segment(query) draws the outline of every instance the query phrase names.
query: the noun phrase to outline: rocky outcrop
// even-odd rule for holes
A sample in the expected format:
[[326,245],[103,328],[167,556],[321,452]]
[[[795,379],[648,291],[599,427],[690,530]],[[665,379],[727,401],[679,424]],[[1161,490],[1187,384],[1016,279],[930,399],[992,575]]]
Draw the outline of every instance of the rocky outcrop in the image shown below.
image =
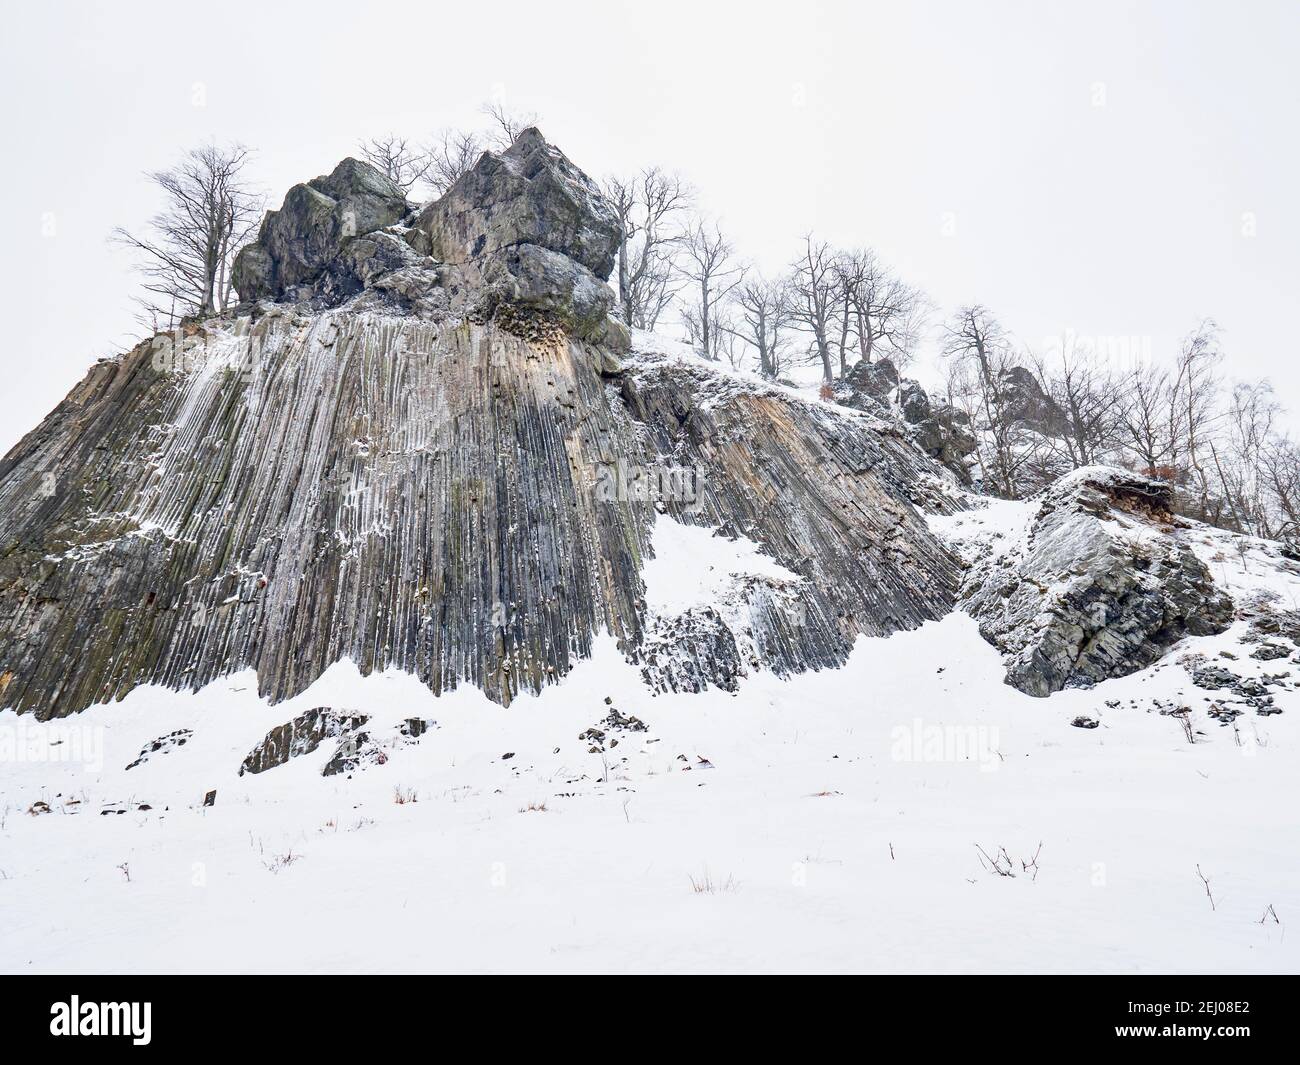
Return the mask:
[[888,359],[880,359],[873,362],[859,360],[835,385],[837,401],[845,401],[845,405],[857,406],[865,410],[861,403],[863,399],[875,400],[880,406],[887,407],[891,405],[893,393],[900,387],[900,377],[892,361]]
[[327,739],[343,736],[355,736],[368,719],[366,715],[338,711],[328,707],[317,707],[271,730],[266,736],[245,758],[239,770],[240,775],[261,773],[285,764],[292,759],[313,752]]
[[463,302],[476,317],[489,318],[500,306],[557,323],[569,334],[622,351],[628,347],[627,329],[610,317],[615,301],[607,284],[622,235],[617,217],[593,181],[543,138],[539,131],[530,127],[503,153],[488,152],[441,197],[418,213],[405,237],[418,252],[451,266],[444,284],[455,295],[470,294]]
[[834,386],[835,401],[842,405],[882,414],[892,412],[909,426],[912,438],[921,449],[956,475],[961,483],[969,485],[971,480],[965,459],[976,450],[977,443],[971,430],[969,416],[946,402],[934,402],[917,381],[900,377],[893,363],[886,358],[869,363],[860,360]]
[[1064,477],[1039,497],[1036,511],[1024,535],[1001,554],[973,567],[962,590],[962,605],[979,622],[981,634],[1004,653],[1007,683],[1029,694],[1042,697],[1066,687],[1084,687],[1135,671],[1152,663],[1185,636],[1215,634],[1227,628],[1233,617],[1232,601],[1216,587],[1207,568],[1177,535],[1170,486],[1111,467],[1088,467]]
[[[1036,696],[1141,669],[1183,637],[1222,631],[1233,607],[1179,535],[1168,485],[1107,468],[1078,470],[1043,494],[1024,537],[967,571],[922,518],[965,506],[946,469],[964,479],[974,442],[967,419],[882,361],[856,366],[836,388],[836,405],[727,371],[618,323],[606,281],[619,236],[610,210],[589,178],[531,129],[504,153],[487,153],[443,198],[416,214],[377,170],[352,160],[292,191],[239,259],[235,281],[249,302],[103,361],[0,464],[0,707],[57,718],[152,683],[190,690],[248,668],[269,700],[295,697],[344,657],[364,673],[394,669],[415,675],[436,694],[470,683],[502,703],[561,679],[609,632],[652,690],[734,689],[758,668],[783,674],[844,664],[859,635],[881,636],[945,616],[959,599],[1005,658],[1008,682]],[[696,526],[749,546],[765,565],[722,576],[709,601],[651,608],[644,572],[662,522]],[[270,731],[240,769],[255,775],[337,739],[327,775],[377,764],[432,725],[417,718],[377,740],[367,716],[318,707]],[[1050,428],[1056,415],[1030,382],[1007,379],[1021,419]],[[1295,617],[1256,619],[1261,659],[1290,653],[1267,635],[1300,633]],[[188,741],[179,731],[147,745],[133,766]]]
[[1064,410],[1044,390],[1035,374],[1025,367],[1014,366],[998,374],[996,387],[1002,416],[1008,423],[1018,424],[1042,435],[1060,437],[1068,431],[1068,419]]
[[548,144],[536,128],[529,128],[503,153],[488,152],[439,199],[424,208],[414,220],[409,240],[420,252],[457,265],[528,244],[561,255],[603,280],[610,276],[621,237],[618,218],[593,181],[556,148]]
[[962,484],[971,484],[971,479],[966,460],[976,449],[977,443],[970,427],[970,418],[966,413],[946,402],[933,402],[917,382],[908,380],[901,385],[898,394],[898,408],[905,422],[911,427],[913,440],[926,453],[954,473]]
[[416,213],[396,186],[370,165],[348,158],[329,175],[291,188],[280,210],[267,213],[256,242],[239,252],[232,275],[236,289],[247,301],[295,302],[316,310],[343,306],[445,322],[465,318],[480,322],[495,318],[527,336],[556,330],[622,352],[628,348],[629,332],[614,314],[615,296],[606,284],[621,237],[617,217],[594,183],[531,127],[506,152],[488,152],[441,197]]
[[[502,702],[564,676],[606,629],[633,655],[646,634],[642,568],[656,520],[678,520],[748,537],[803,581],[800,610],[766,589],[746,593],[762,664],[785,671],[842,663],[858,633],[884,634],[944,615],[954,602],[960,570],[917,511],[951,506],[937,470],[889,421],[801,399],[787,390],[757,385],[687,356],[639,352],[615,370],[607,350],[564,336],[530,340],[495,323],[438,324],[420,318],[356,310],[350,305],[311,314],[286,306],[208,323],[186,339],[185,359],[157,359],[150,343],[96,367],[66,401],[0,464],[0,670],[4,704],[56,717],[151,682],[191,689],[243,668],[256,669],[262,694],[276,701],[300,693],[332,663],[347,656],[364,672],[394,668],[415,674],[437,693],[468,681]],[[637,494],[609,470],[644,471],[668,466],[692,468],[699,486],[693,498]],[[707,647],[693,648],[708,672]]]
[[267,211],[256,241],[241,250],[234,264],[231,282],[244,300],[299,298],[310,294],[314,284],[351,239],[389,227],[404,217],[410,208],[401,190],[372,165],[348,157],[330,174],[290,188],[279,211]]
[[[413,224],[385,225],[402,206],[363,164],[349,164],[291,194],[242,263],[240,278],[271,295],[104,361],[0,463],[0,702],[47,717],[67,714],[149,682],[194,689],[235,670],[255,669],[262,695],[277,701],[303,692],[329,665],[346,657],[365,673],[393,668],[415,674],[436,693],[470,682],[501,702],[560,679],[609,631],[654,685],[732,685],[738,670],[794,671],[842,664],[857,637],[914,627],[952,609],[961,570],[919,513],[956,506],[938,470],[894,420],[836,408],[649,345],[620,358],[629,335],[606,315],[605,272],[617,238],[593,184],[532,130],[505,154],[490,154]],[[748,538],[792,577],[741,582],[728,591],[722,631],[648,616],[642,572],[657,521],[678,521]],[[323,711],[275,732],[245,766],[253,773],[342,729]],[[690,493],[627,491],[666,467],[688,471]],[[689,629],[670,649],[693,665],[649,669],[653,638]],[[348,209],[357,217],[355,236],[341,223]]]

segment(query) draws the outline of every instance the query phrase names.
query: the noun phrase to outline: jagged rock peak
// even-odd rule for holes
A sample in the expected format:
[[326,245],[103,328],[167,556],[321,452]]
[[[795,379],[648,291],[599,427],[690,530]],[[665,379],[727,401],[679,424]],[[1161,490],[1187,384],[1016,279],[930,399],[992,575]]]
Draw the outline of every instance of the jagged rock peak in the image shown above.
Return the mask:
[[331,173],[291,187],[278,211],[267,211],[256,242],[242,249],[233,266],[233,284],[245,300],[269,299],[281,300],[298,286],[311,284],[335,258],[347,240],[391,226],[411,210],[401,190],[373,165],[349,157],[340,162]]
[[618,217],[595,183],[556,147],[550,145],[535,127],[528,128],[503,154],[489,151],[439,199],[426,206],[414,220],[412,242],[416,248],[442,261],[458,264],[520,245],[532,245],[563,255],[586,268],[603,281],[610,277],[621,235]]
[[239,253],[234,270],[234,284],[244,300],[305,303],[318,310],[356,301],[355,308],[443,321],[459,317],[483,321],[495,316],[534,336],[553,328],[622,352],[628,345],[627,329],[611,317],[615,301],[605,282],[610,273],[620,237],[618,218],[593,181],[531,127],[504,152],[486,152],[445,194],[416,214],[399,189],[374,167],[353,159],[343,160],[332,174],[292,188],[279,211],[268,212],[257,241]]

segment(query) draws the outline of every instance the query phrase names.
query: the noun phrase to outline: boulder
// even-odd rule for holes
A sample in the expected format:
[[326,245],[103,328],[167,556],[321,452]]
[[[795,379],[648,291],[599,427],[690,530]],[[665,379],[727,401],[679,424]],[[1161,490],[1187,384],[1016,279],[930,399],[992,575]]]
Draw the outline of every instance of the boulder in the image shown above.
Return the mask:
[[917,381],[900,377],[894,364],[887,358],[870,363],[860,361],[834,384],[835,399],[839,404],[878,414],[893,413],[908,425],[912,439],[923,450],[953,472],[964,485],[972,483],[964,460],[976,449],[976,440],[970,429],[970,419],[965,413],[946,403],[934,403]]
[[284,764],[292,759],[315,751],[325,739],[366,734],[358,732],[369,718],[365,715],[335,710],[329,707],[317,707],[271,730],[266,736],[245,758],[239,770],[239,775],[260,773]]
[[300,286],[312,285],[348,240],[391,226],[405,216],[409,209],[403,192],[375,167],[352,158],[344,159],[330,174],[290,188],[279,211],[269,211],[263,219],[257,241],[241,250],[233,265],[232,282],[243,300],[281,299]]
[[1035,375],[1025,367],[1015,366],[999,373],[996,386],[1003,416],[1008,422],[1017,423],[1042,435],[1060,437],[1068,431],[1068,419],[1066,413],[1044,390]]
[[970,484],[970,476],[965,460],[977,448],[977,441],[970,428],[970,418],[966,413],[946,402],[933,402],[917,382],[905,379],[901,384],[898,393],[899,410],[904,420],[911,428],[912,438],[921,449],[953,472],[963,484]]
[[586,268],[563,255],[532,244],[525,244],[505,249],[482,260],[480,264],[466,265],[460,269],[467,272],[477,269],[478,306],[485,317],[502,304],[527,312],[533,312],[558,323],[571,335],[608,345],[618,351],[627,351],[630,341],[630,335],[609,317],[614,305],[614,292]]
[[881,359],[874,362],[858,361],[842,379],[843,384],[853,391],[872,397],[887,405],[892,392],[899,387],[900,377],[894,364],[888,359]]
[[504,153],[488,152],[440,198],[424,208],[416,218],[409,238],[417,250],[445,262],[458,264],[522,245],[531,245],[565,256],[604,281],[610,276],[621,237],[621,228],[614,210],[593,181],[547,141],[536,128],[528,128]]
[[1066,475],[1037,498],[1037,509],[1024,534],[1002,554],[976,565],[969,573],[960,598],[964,607],[979,623],[981,635],[1003,652],[1007,683],[1030,695],[1044,696],[1067,687],[1084,687],[1149,666],[1186,635],[1212,635],[1226,630],[1233,618],[1233,602],[1216,587],[1208,569],[1178,536],[1172,511],[1172,490],[1168,484],[1109,467],[1089,467]]

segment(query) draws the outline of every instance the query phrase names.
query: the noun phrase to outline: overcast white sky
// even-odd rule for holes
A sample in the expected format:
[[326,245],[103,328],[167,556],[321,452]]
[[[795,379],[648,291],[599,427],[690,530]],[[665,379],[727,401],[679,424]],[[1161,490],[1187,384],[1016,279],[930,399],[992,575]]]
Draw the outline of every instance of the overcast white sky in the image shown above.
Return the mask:
[[127,260],[105,240],[113,225],[139,225],[156,206],[143,172],[168,165],[183,150],[209,139],[242,141],[258,150],[254,173],[275,207],[289,185],[330,170],[362,137],[392,130],[415,136],[476,121],[479,105],[502,90],[510,107],[540,113],[543,133],[593,176],[656,162],[688,175],[748,256],[770,270],[788,261],[805,229],[838,243],[873,246],[943,310],[981,301],[1032,346],[1069,328],[1088,337],[1144,337],[1160,358],[1204,315],[1222,323],[1230,375],[1271,377],[1287,405],[1300,408],[1293,309],[1300,286],[1300,63],[1300,3],[913,2],[795,3],[497,1],[483,4],[283,2],[87,4],[57,1],[11,7],[0,49],[0,95],[6,156],[0,190],[10,220],[0,260],[5,405],[0,450],[6,450],[52,408],[97,357],[120,349],[135,332]]

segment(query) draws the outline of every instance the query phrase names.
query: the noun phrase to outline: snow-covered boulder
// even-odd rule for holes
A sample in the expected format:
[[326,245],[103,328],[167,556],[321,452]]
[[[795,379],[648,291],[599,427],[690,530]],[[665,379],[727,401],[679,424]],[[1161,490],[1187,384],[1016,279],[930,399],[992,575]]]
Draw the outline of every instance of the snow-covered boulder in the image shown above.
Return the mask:
[[1229,627],[1233,602],[1216,587],[1207,567],[1178,536],[1169,486],[1119,469],[1095,466],[1073,471],[1041,494],[1026,530],[1003,552],[973,566],[961,592],[964,608],[979,621],[981,634],[1004,653],[1007,683],[1029,694],[1042,697],[1066,687],[1082,687],[1136,671],[1154,662],[1186,635],[1213,635]]
[[317,707],[271,730],[262,741],[253,748],[244,760],[239,770],[239,775],[260,773],[285,764],[292,759],[315,751],[325,740],[356,733],[368,721],[368,716],[348,711],[339,711],[329,707]]

